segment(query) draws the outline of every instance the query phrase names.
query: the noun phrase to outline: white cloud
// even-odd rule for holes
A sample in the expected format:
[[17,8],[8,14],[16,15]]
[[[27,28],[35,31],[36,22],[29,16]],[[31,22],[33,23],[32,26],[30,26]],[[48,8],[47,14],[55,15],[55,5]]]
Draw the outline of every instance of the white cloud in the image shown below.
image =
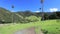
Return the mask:
[[38,13],[39,12],[41,11],[34,11]]
[[54,12],[58,11],[58,8],[50,8],[50,10],[49,8],[50,12]]

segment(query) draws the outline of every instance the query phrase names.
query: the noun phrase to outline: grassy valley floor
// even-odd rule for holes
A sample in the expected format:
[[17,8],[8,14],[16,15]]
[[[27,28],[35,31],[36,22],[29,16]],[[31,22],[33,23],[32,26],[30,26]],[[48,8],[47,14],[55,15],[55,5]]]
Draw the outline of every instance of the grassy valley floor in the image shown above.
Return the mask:
[[[18,30],[20,30],[31,27],[39,27],[43,30],[41,31],[47,31],[47,34],[60,34],[60,20],[45,20],[47,21],[42,21],[32,22],[25,24],[16,23],[18,24],[15,23],[14,25],[13,23],[9,24],[1,24],[3,25],[0,24],[1,25],[0,28],[0,34],[14,34],[12,33]],[[36,28],[36,32],[38,33],[39,29]]]

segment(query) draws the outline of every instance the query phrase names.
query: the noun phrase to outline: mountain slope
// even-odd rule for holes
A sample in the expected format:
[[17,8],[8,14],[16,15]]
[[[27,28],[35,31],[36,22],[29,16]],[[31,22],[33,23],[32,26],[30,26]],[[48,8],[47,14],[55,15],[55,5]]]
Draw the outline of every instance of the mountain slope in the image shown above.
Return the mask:
[[13,22],[11,21],[16,22],[22,22],[20,21],[24,18],[23,17],[16,13],[10,12],[10,11],[0,7],[0,21],[7,22]]

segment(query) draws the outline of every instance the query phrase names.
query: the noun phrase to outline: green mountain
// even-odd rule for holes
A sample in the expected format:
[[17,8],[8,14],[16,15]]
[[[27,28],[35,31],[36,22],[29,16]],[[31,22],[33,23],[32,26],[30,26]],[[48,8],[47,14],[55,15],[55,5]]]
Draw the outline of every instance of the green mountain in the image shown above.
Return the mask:
[[20,20],[23,20],[23,17],[17,13],[11,12],[10,11],[0,7],[0,22],[7,22],[5,23],[10,22],[10,23],[15,22],[23,22]]
[[0,8],[0,21],[6,21],[11,22],[11,12],[3,8]]

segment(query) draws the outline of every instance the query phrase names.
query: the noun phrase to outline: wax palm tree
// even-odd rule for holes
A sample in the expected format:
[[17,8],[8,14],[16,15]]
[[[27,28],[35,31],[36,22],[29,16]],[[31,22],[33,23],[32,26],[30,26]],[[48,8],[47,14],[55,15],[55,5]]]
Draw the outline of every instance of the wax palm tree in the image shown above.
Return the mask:
[[12,24],[13,22],[13,13],[14,5],[11,6],[12,10]]
[[41,3],[42,7],[41,8],[42,12],[42,16],[41,20],[44,20],[44,10],[43,12],[44,4],[43,6],[44,0],[41,0]]

